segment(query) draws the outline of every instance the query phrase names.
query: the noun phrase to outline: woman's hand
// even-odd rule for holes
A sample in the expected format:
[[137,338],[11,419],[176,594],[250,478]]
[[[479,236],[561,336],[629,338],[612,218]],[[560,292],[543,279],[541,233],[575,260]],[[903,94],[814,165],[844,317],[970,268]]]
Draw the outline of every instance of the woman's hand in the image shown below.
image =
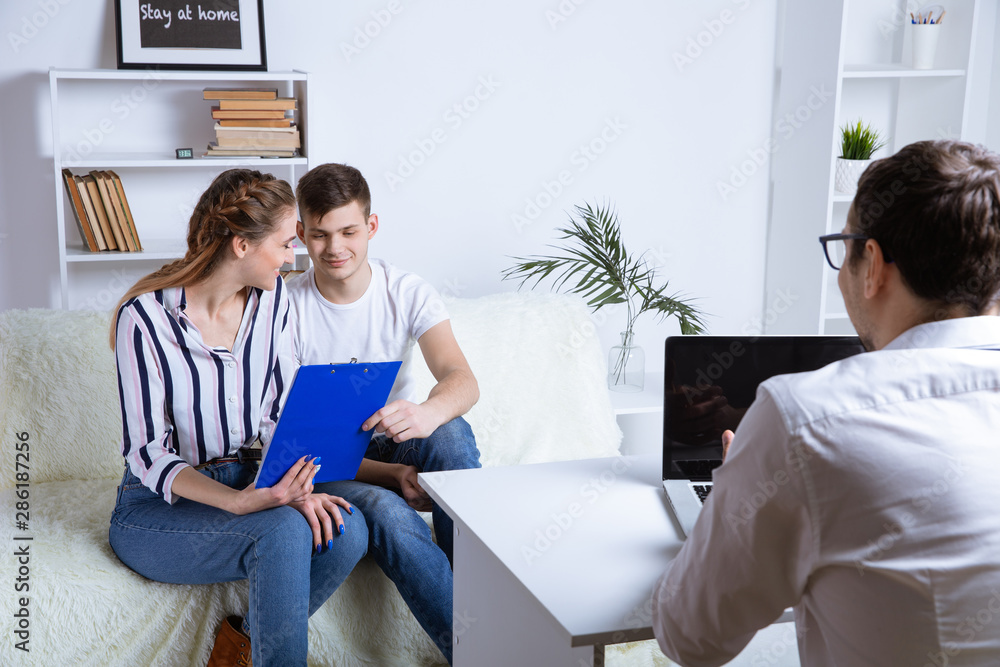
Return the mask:
[[290,502],[289,505],[299,511],[306,519],[313,533],[313,543],[317,554],[321,552],[323,544],[332,550],[334,535],[345,533],[345,527],[340,508],[346,509],[349,513],[353,514],[353,507],[343,498],[322,493],[314,493],[303,499]]
[[241,515],[247,514],[304,500],[309,497],[313,490],[313,480],[320,467],[317,463],[321,459],[302,457],[288,470],[278,483],[268,488],[255,488],[252,484],[236,494],[233,506],[229,511]]

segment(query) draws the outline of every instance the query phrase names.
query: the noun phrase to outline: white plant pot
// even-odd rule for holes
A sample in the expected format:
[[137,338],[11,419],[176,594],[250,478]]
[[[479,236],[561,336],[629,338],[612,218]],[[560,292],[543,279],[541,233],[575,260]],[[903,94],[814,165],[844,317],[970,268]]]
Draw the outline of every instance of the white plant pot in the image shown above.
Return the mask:
[[835,189],[837,193],[854,195],[856,193],[858,182],[860,177],[872,160],[852,160],[836,157],[835,182]]

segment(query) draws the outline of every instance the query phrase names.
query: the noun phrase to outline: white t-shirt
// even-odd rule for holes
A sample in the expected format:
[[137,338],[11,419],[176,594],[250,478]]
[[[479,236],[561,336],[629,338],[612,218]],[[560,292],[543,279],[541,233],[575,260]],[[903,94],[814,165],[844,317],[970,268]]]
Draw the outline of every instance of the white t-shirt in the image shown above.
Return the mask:
[[301,364],[349,363],[353,358],[362,363],[371,362],[402,361],[402,366],[387,402],[402,399],[416,402],[414,382],[411,370],[411,356],[414,343],[430,328],[449,318],[443,301],[431,285],[416,275],[399,269],[382,260],[369,258],[372,275],[370,285],[362,297],[350,304],[334,304],[325,299],[317,288],[312,267],[287,283],[295,324],[295,354]]

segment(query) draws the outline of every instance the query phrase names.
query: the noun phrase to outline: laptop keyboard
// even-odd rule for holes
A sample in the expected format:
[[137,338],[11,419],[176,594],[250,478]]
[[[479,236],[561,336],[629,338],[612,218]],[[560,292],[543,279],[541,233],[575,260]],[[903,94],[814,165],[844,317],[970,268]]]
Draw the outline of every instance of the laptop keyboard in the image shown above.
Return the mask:
[[703,505],[712,490],[713,486],[712,484],[700,484],[692,483],[691,488],[698,497]]

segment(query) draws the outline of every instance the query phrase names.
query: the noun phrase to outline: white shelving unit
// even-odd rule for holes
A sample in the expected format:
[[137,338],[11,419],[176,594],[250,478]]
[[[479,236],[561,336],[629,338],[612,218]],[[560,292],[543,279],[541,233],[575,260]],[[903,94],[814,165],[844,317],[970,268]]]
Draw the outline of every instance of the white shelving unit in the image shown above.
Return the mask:
[[767,328],[767,333],[854,333],[836,283],[837,275],[826,264],[817,236],[842,230],[853,196],[834,191],[835,158],[839,155],[840,126],[859,119],[884,133],[888,144],[874,156],[884,157],[917,140],[950,138],[985,143],[996,13],[995,0],[950,0],[939,38],[934,70],[912,69],[910,4],[899,0],[835,0],[822,3],[787,2],[781,48],[781,73],[775,119],[785,129],[772,156],[772,214],[768,242],[765,308],[782,293],[794,295],[793,303]]
[[[186,248],[187,218],[181,215],[185,202],[197,196],[197,192],[180,184],[186,175],[205,182],[227,168],[242,167],[267,171],[293,185],[310,166],[308,73],[299,71],[267,72],[195,72],[50,69],[49,75],[52,118],[52,142],[58,247],[59,281],[62,308],[70,308],[71,276],[85,268],[110,271],[127,263],[154,262],[141,272],[152,271],[157,265],[183,256]],[[298,98],[296,121],[301,132],[301,158],[201,158],[214,134],[209,102],[202,98],[203,87],[277,87],[280,96]],[[89,252],[82,243],[60,173],[66,167],[78,175],[94,170],[116,169],[122,179],[144,250],[140,252]],[[193,148],[193,159],[175,159],[175,148]],[[296,254],[306,254],[305,248],[296,248]]]

